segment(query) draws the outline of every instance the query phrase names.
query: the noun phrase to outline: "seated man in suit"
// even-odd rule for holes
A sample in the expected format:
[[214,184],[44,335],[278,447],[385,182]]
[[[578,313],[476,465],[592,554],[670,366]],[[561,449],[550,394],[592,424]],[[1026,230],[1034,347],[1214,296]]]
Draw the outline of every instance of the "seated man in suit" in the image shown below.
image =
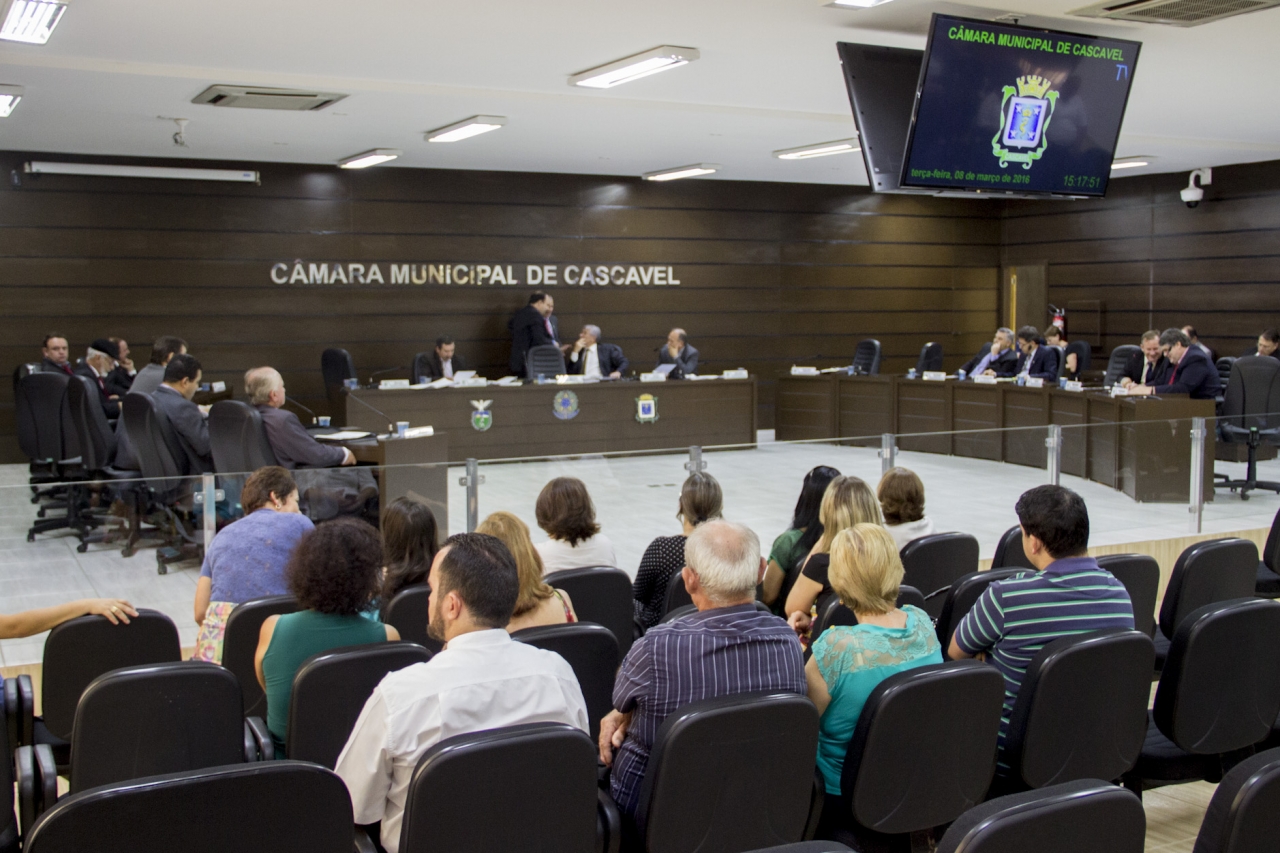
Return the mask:
[[282,408],[287,398],[282,375],[272,367],[259,367],[248,370],[244,378],[246,394],[261,416],[268,441],[280,465],[288,470],[302,467],[321,468],[356,464],[356,460],[351,451],[344,447],[322,444],[308,433],[295,414]]
[[675,364],[682,375],[696,374],[699,357],[699,351],[687,342],[686,331],[678,327],[670,331],[665,344],[659,349],[658,358],[658,365],[669,364]]
[[130,393],[152,394],[163,383],[165,368],[171,359],[178,354],[187,355],[187,344],[183,339],[172,336],[161,336],[154,341],[148,365],[144,366],[133,379],[129,389]]
[[108,420],[116,420],[120,414],[119,396],[112,393],[106,386],[106,379],[115,367],[117,351],[115,345],[105,339],[97,339],[90,345],[83,362],[74,369],[75,374],[89,379],[99,388],[99,401]]
[[1255,351],[1245,354],[1249,355],[1271,357],[1280,360],[1280,330],[1272,328],[1263,331],[1259,336]]
[[978,354],[961,368],[970,376],[986,375],[991,376],[1011,376],[1015,374],[1017,365],[1017,353],[1014,348],[1014,334],[1012,330],[1002,327],[995,332],[992,342],[984,345]]
[[125,339],[117,337],[110,337],[106,339],[116,347],[116,364],[104,380],[107,390],[117,397],[122,396],[130,390],[136,371],[130,357],[130,350]]
[[587,378],[601,378],[618,379],[627,370],[629,363],[619,346],[598,342],[602,332],[596,325],[585,325],[582,330],[569,355],[566,366],[569,374],[580,374]]
[[432,381],[444,378],[452,379],[457,371],[466,370],[467,368],[462,358],[456,354],[456,345],[453,339],[447,336],[441,336],[436,340],[434,349],[420,365],[420,381]]
[[1060,352],[1057,348],[1043,345],[1040,339],[1038,330],[1032,326],[1024,326],[1019,329],[1017,336],[1021,352],[1018,357],[1015,375],[1024,375],[1030,378],[1040,378],[1052,383],[1057,383]]
[[1121,386],[1127,388],[1132,385],[1160,385],[1172,370],[1168,360],[1164,355],[1160,345],[1160,332],[1156,330],[1148,330],[1141,338],[1141,352],[1132,354],[1126,364],[1120,380]]
[[1185,325],[1181,330],[1189,339],[1193,348],[1197,348],[1206,355],[1211,364],[1216,362],[1216,353],[1210,348],[1199,340],[1197,329],[1191,325]]
[[1215,399],[1221,392],[1221,382],[1217,369],[1200,348],[1196,347],[1185,332],[1176,328],[1165,329],[1158,341],[1174,368],[1166,381],[1156,385],[1136,385],[1129,387],[1128,393],[1132,395],[1173,394],[1187,394],[1193,399]]
[[536,291],[530,295],[527,305],[515,313],[508,323],[508,327],[512,335],[512,348],[508,366],[513,375],[524,377],[526,368],[526,354],[532,347],[542,345],[560,345],[558,339],[558,327],[556,319],[552,316],[554,308],[554,298],[545,292]]
[[67,338],[59,332],[52,332],[45,336],[43,344],[41,368],[45,371],[62,372],[70,375],[73,371],[69,361],[69,346]]
[[166,416],[179,446],[183,452],[183,458],[175,460],[185,475],[214,472],[205,410],[190,401],[201,384],[202,369],[199,361],[190,355],[175,355],[165,368],[164,381],[152,395],[156,408]]

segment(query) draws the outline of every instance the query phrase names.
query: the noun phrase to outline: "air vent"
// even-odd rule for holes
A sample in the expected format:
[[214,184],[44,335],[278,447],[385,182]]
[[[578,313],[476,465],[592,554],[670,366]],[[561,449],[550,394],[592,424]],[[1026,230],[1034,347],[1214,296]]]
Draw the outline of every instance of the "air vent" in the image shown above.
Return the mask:
[[209,87],[193,99],[192,103],[223,107],[299,111],[313,111],[322,109],[346,97],[346,94],[276,88],[215,85]]
[[1126,2],[1106,2],[1068,12],[1073,16],[1113,19],[1187,27],[1197,26],[1225,18],[1280,6],[1280,0],[1130,0]]

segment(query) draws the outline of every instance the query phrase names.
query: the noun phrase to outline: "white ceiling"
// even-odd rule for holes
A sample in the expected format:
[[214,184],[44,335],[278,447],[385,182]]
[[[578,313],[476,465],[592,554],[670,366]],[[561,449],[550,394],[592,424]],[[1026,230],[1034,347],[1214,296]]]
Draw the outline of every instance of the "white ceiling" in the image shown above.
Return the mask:
[[[1022,23],[1136,39],[1144,42],[1117,156],[1151,155],[1157,158],[1146,171],[1173,172],[1201,166],[1280,159],[1280,116],[1273,81],[1280,79],[1280,8],[1188,29],[1069,18],[1064,13],[1087,0],[1021,0],[1014,10],[906,0],[863,11],[825,7],[815,0],[539,0],[360,0],[131,0],[74,0],[51,40],[43,47],[0,42],[0,82],[25,86],[26,97],[11,117],[0,120],[0,149],[88,154],[326,163],[375,147],[400,148],[399,166],[631,175],[696,162],[722,163],[724,179],[866,184],[859,155],[779,162],[771,151],[855,135],[836,52],[838,40],[922,48],[930,12],[943,11],[987,18],[1012,10],[1028,15]],[[310,88],[350,93],[347,99],[317,113],[295,113],[196,106],[190,99],[213,83]],[[602,92],[569,87],[568,75],[661,44],[697,47],[703,58],[685,67]],[[509,124],[498,131],[455,144],[426,144],[422,132],[475,114],[506,115]],[[173,125],[157,117],[188,117],[186,149],[172,145]]]

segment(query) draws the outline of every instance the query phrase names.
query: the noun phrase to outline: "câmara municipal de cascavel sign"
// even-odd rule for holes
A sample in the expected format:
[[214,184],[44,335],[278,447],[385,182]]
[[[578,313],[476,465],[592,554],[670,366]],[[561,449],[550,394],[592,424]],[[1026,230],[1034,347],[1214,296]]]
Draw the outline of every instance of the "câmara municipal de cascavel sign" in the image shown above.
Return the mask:
[[399,285],[482,286],[522,285],[537,286],[677,286],[681,284],[672,266],[656,265],[582,264],[427,263],[378,262],[372,263],[294,261],[273,263],[268,274],[274,284],[333,285]]

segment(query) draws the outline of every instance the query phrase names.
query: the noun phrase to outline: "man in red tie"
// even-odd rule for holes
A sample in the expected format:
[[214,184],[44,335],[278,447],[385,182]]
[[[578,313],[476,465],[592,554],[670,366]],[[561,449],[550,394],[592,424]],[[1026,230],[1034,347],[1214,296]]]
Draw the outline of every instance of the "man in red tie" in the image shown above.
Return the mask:
[[1184,331],[1171,327],[1161,334],[1159,342],[1169,361],[1174,367],[1167,381],[1162,379],[1159,385],[1133,385],[1128,388],[1128,395],[1187,394],[1192,399],[1214,399],[1221,391],[1221,380],[1215,367],[1204,354],[1202,348],[1195,345]]
[[59,332],[52,332],[45,336],[43,344],[43,353],[42,368],[47,371],[63,372],[69,375],[73,372],[69,362],[69,345],[66,337]]
[[112,393],[106,386],[105,379],[115,366],[118,353],[117,345],[106,339],[97,339],[90,345],[83,363],[74,368],[76,374],[90,379],[99,388],[99,399],[107,419],[117,419],[120,414],[119,396]]

